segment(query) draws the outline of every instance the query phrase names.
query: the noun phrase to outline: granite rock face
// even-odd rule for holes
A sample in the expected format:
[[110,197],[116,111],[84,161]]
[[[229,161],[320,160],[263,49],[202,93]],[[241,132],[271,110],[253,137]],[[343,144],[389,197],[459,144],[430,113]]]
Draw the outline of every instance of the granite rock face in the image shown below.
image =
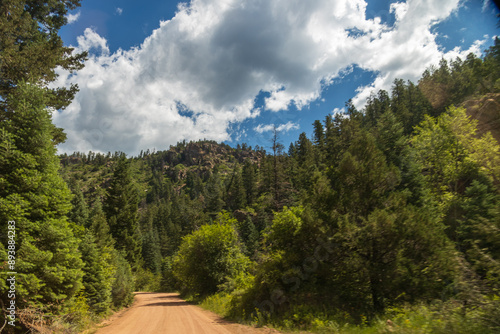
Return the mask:
[[467,110],[467,114],[478,121],[478,135],[488,132],[491,132],[494,138],[500,143],[500,93],[491,93],[485,95],[478,99],[471,99],[466,101],[462,104]]

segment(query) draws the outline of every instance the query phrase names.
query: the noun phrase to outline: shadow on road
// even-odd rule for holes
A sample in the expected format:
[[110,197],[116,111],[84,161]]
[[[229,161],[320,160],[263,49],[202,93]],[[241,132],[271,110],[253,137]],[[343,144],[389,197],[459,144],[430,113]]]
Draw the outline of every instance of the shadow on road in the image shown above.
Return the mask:
[[178,298],[178,296],[175,296],[170,295],[166,296],[158,296],[153,298],[153,300],[160,300],[162,301],[153,302],[146,304],[140,306],[140,307],[149,306],[186,306],[191,305],[191,304],[183,300]]
[[164,301],[166,302],[161,302],[151,303],[139,306],[140,307],[160,306],[186,306],[190,305],[189,303],[182,301]]

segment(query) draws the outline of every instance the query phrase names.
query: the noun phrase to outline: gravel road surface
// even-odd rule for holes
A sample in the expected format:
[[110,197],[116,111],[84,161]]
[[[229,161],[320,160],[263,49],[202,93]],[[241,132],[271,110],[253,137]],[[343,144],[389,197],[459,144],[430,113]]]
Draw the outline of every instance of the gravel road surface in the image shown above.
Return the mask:
[[202,309],[200,307],[189,304],[180,298],[178,294],[172,293],[146,293],[140,292],[135,294],[135,299],[133,305],[125,311],[115,315],[105,322],[100,324],[100,328],[95,334],[146,334],[161,333],[184,334],[268,334],[281,333],[273,329],[265,328],[255,328],[229,322],[210,312]]

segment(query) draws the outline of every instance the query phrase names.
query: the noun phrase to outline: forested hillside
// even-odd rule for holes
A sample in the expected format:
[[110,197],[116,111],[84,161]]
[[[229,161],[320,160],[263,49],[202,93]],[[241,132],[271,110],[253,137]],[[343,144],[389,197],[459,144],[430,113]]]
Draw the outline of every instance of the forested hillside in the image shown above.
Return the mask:
[[[77,6],[79,1],[70,1],[49,16],[42,5],[33,4],[29,18],[19,12],[18,20],[1,19],[23,31],[27,42],[18,54],[19,43],[2,35],[2,58],[10,46],[14,62],[2,68],[0,130],[0,255],[2,259],[1,300],[6,302],[10,289],[5,278],[12,261],[7,222],[15,221],[16,320],[18,331],[78,332],[91,322],[131,303],[133,291],[181,291],[185,296],[232,319],[262,325],[327,332],[494,333],[500,331],[500,42],[499,38],[481,59],[471,54],[464,60],[444,61],[424,72],[418,84],[396,79],[390,92],[375,92],[360,111],[348,100],[345,114],[330,114],[314,123],[314,134],[303,133],[286,149],[276,129],[268,147],[229,146],[211,141],[184,142],[157,152],[148,150],[133,158],[119,152],[105,154],[92,152],[56,155],[56,147],[66,135],[52,124],[51,111],[68,105],[77,89],[48,89],[46,83],[52,81],[55,66],[78,70],[86,55],[71,56],[56,37],[68,9]],[[42,57],[24,57],[28,54],[48,54],[48,61]],[[39,70],[23,76],[25,67]],[[2,326],[8,305],[2,304]],[[25,64],[21,59],[31,59],[35,63]],[[14,333],[12,325],[3,329]]]
[[[376,319],[398,319],[402,331],[422,324],[405,321],[413,316],[425,318],[432,331],[465,332],[498,330],[500,273],[499,193],[500,157],[498,138],[500,126],[497,43],[482,60],[470,55],[465,61],[443,62],[424,73],[418,84],[396,80],[390,92],[381,91],[371,96],[364,110],[357,110],[348,101],[346,114],[327,115],[325,119],[314,123],[314,133],[310,136],[304,133],[286,150],[281,143],[277,131],[266,150],[239,145],[235,148],[209,141],[181,143],[165,151],[143,152],[137,157],[126,158],[124,154],[77,153],[61,157],[61,174],[74,194],[69,220],[91,232],[84,246],[99,249],[100,240],[107,240],[126,260],[123,274],[129,284],[123,287],[123,293],[129,289],[160,290],[178,289],[235,318],[294,328],[334,328],[348,324],[377,324]],[[92,279],[82,278],[87,291],[99,290]],[[86,295],[92,309],[92,295]],[[115,306],[126,304],[126,298]]]

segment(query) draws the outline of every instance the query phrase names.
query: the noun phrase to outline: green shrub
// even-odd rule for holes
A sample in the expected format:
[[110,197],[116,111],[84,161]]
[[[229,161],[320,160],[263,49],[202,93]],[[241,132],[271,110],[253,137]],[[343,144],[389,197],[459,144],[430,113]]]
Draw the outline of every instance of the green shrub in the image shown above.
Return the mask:
[[141,268],[137,270],[134,276],[136,290],[139,291],[157,292],[161,291],[161,280],[162,276],[159,274],[155,275],[150,271],[146,269]]
[[213,225],[204,225],[198,230],[183,238],[179,251],[173,260],[173,274],[180,283],[184,292],[196,294],[203,296],[215,293],[232,279],[237,278],[240,274],[245,272],[250,264],[250,260],[242,253],[237,234],[232,224],[233,222],[226,213],[219,215],[218,223]]

